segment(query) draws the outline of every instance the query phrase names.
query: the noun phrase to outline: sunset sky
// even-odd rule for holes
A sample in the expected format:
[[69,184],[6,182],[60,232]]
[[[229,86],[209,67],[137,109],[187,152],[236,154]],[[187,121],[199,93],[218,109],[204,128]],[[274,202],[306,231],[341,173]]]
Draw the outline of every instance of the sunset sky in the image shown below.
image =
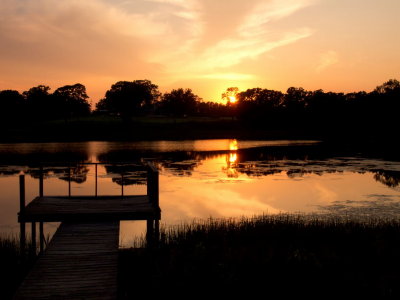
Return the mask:
[[322,89],[326,91],[349,92],[363,90],[370,91],[378,85],[392,78],[400,79],[400,40],[398,32],[400,25],[400,0],[181,0],[0,0],[0,89],[15,89],[21,92],[39,84],[49,85],[53,91],[58,87],[79,82],[85,85],[92,100],[95,104],[116,81],[124,80],[148,79],[157,84],[163,93],[174,88],[190,88],[203,99],[219,101],[226,87],[236,86],[243,90],[254,87],[259,87],[284,91],[290,86],[303,87],[309,90]]

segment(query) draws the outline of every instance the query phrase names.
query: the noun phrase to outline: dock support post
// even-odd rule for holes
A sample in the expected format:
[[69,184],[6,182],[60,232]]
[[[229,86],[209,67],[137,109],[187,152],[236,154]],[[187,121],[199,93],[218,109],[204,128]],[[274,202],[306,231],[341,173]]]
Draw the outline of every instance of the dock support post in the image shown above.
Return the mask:
[[147,220],[147,228],[146,237],[147,247],[150,248],[153,246],[154,236],[154,220],[150,219],[152,220]]
[[97,181],[98,171],[98,165],[96,162],[95,167],[95,197],[97,197],[97,193],[98,185]]
[[71,168],[69,165],[68,170],[68,196],[70,199],[71,195]]
[[121,197],[124,197],[124,175],[122,172],[121,177]]
[[159,221],[157,218],[155,221],[155,227],[154,234],[156,246],[158,246],[158,244],[160,237],[159,222]]
[[25,176],[20,174],[19,178],[20,190],[20,210],[19,215],[20,221],[19,219],[20,225],[20,247],[21,259],[24,260],[25,258],[25,247],[26,243],[25,238],[26,238],[25,227],[25,222],[23,221],[25,209]]
[[43,185],[43,166],[40,166],[39,182],[39,196],[42,197],[43,197],[44,192]]
[[159,173],[158,169],[152,164],[150,163],[148,164],[147,181],[147,194],[149,198],[149,201],[156,207],[160,206],[159,205]]
[[[150,203],[152,204],[154,208],[159,208],[159,171],[152,163],[148,163],[147,182],[147,194],[149,198]],[[151,220],[147,220],[147,240],[148,246],[152,247],[156,243],[157,245],[159,238],[159,218],[157,217]]]
[[40,222],[39,225],[39,239],[40,243],[39,244],[40,248],[39,249],[39,253],[42,254],[44,250],[44,237],[43,222]]
[[31,251],[34,256],[36,256],[36,248],[37,250],[36,241],[36,222],[32,222],[31,225],[32,225],[31,228]]

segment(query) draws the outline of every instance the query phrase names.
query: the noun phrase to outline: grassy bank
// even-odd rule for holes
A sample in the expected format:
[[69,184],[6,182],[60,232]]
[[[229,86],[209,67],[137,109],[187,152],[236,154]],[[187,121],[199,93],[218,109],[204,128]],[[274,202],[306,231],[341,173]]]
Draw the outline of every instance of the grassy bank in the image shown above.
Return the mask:
[[[119,287],[121,299],[134,299],[145,294],[150,299],[157,295],[176,298],[223,297],[244,295],[247,299],[253,295],[265,298],[309,297],[328,298],[366,297],[379,299],[399,297],[400,289],[400,224],[399,220],[365,219],[358,220],[329,217],[321,217],[291,215],[263,216],[238,220],[226,219],[197,221],[176,226],[161,227],[161,239],[157,248],[150,250],[144,248],[145,244],[144,240],[137,240],[137,248],[121,249],[119,267]],[[1,238],[0,242],[1,276],[1,299],[9,299],[26,272],[27,267],[22,267],[16,238]]]
[[241,139],[291,139],[318,138],[317,133],[310,134],[305,130],[294,128],[289,130],[280,128],[272,129],[249,128],[236,120],[229,118],[219,118],[199,117],[177,118],[152,116],[146,117],[136,117],[129,123],[123,122],[118,116],[92,116],[78,119],[45,121],[36,120],[27,123],[19,120],[1,125],[0,142],[52,142],[75,141],[102,141],[167,140],[202,139],[232,138]]
[[[14,293],[21,282],[35,261],[35,257],[32,255],[27,255],[24,262],[21,261],[21,256],[19,244],[19,239],[15,236],[0,236],[0,299],[11,299]],[[27,247],[29,248],[31,244],[28,241]]]
[[357,221],[344,219],[291,216],[265,216],[239,220],[212,220],[196,222],[175,227],[163,228],[159,248],[154,251],[146,251],[142,249],[129,249],[121,250],[120,261],[120,288],[123,299],[132,299],[139,293],[161,294],[165,296],[178,297],[220,296],[257,295],[264,297],[282,298],[290,296],[298,297],[339,298],[350,296],[356,297],[395,298],[399,296],[400,238],[400,223],[396,221],[370,219]]

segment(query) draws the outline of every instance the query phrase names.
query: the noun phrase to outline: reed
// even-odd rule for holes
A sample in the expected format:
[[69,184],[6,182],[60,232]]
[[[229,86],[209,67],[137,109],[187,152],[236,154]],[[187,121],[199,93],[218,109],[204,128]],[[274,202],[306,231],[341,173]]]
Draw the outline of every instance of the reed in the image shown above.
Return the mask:
[[[198,220],[173,226],[161,226],[158,248],[151,250],[140,248],[122,249],[120,255],[120,289],[122,298],[129,299],[141,291],[165,296],[206,295],[236,296],[240,294],[251,295],[266,295],[283,297],[305,295],[303,296],[340,297],[344,295],[362,297],[394,297],[399,295],[400,239],[400,220],[363,217],[356,218],[314,215],[295,215],[281,214],[256,216],[251,218]],[[144,240],[138,239],[136,246],[144,247]]]
[[20,247],[19,236],[15,235],[1,235],[0,239],[0,292],[1,290],[0,299],[11,299],[17,288],[33,264],[36,258],[28,249],[30,249],[32,244],[30,240],[27,240],[25,256],[22,256]]

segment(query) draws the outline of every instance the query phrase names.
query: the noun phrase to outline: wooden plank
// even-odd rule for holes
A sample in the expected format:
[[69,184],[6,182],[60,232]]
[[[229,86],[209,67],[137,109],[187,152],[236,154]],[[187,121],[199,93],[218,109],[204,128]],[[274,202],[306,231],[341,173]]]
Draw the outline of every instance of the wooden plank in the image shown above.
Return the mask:
[[24,214],[19,215],[19,222],[30,222],[34,221],[43,222],[61,222],[65,221],[72,222],[90,221],[132,220],[160,219],[161,212],[160,208],[150,203],[147,195],[139,196],[99,196],[95,197],[89,196],[77,196],[69,197],[55,196],[37,197],[25,207]]
[[43,256],[41,256],[16,293],[14,299],[117,299],[117,275],[119,232],[119,221],[113,222],[83,223],[76,224],[70,223],[62,223],[50,243]]

